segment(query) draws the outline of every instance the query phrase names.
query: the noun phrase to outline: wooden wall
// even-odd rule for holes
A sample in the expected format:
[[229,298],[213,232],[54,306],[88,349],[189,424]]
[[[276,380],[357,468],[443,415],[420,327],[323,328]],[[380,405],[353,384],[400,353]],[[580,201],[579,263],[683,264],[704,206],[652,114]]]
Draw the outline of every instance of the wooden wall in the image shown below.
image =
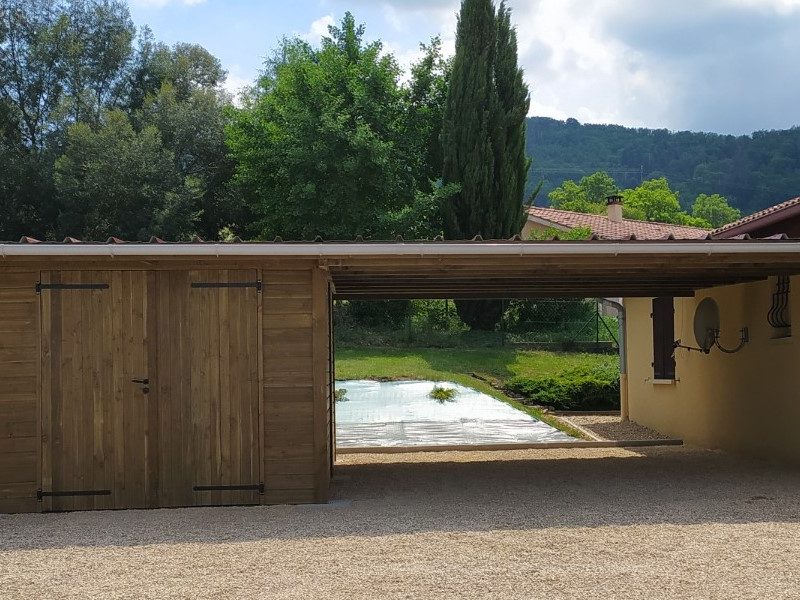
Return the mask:
[[39,449],[39,353],[38,297],[35,292],[38,273],[0,273],[0,512],[31,512],[39,510],[39,504],[36,499],[36,491],[39,486]]
[[[260,272],[263,285],[259,303],[260,314],[255,324],[261,332],[262,359],[258,376],[262,390],[258,427],[262,461],[262,475],[265,492],[260,501],[265,504],[325,502],[328,498],[333,457],[333,430],[328,272],[313,261],[295,261],[283,268],[283,263],[248,261],[235,268],[253,268]],[[32,266],[30,273],[0,271],[0,512],[33,512],[48,508],[49,504],[36,501],[36,491],[42,487],[42,432],[41,428],[42,358],[41,298],[34,289],[42,271],[58,271],[60,266],[52,264]],[[175,266],[150,262],[146,264],[115,265],[117,269],[150,270],[181,269]],[[213,261],[213,267],[194,264],[191,268],[229,268],[221,261]],[[111,266],[95,261],[85,269],[106,270]],[[165,379],[161,369],[151,369],[155,379],[164,385]],[[73,263],[67,270],[80,271],[82,267]],[[155,383],[153,397],[161,391]]]
[[264,286],[262,296],[264,369],[263,377],[264,395],[263,429],[265,493],[263,503],[284,503],[323,502],[327,500],[330,477],[329,393],[325,379],[328,359],[327,323],[327,272],[310,267],[304,270],[263,272]]

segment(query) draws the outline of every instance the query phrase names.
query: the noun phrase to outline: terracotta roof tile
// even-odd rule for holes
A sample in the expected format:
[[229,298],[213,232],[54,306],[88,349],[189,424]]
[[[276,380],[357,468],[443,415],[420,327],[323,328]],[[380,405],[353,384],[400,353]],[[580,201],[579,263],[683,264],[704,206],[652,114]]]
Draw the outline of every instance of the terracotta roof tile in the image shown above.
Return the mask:
[[794,207],[800,205],[800,197],[796,197],[784,202],[774,205],[725,225],[713,231],[714,238],[725,233],[725,232],[762,219],[769,216]]
[[581,227],[589,228],[596,237],[601,239],[624,240],[636,239],[645,240],[672,239],[684,240],[695,239],[703,239],[709,234],[708,230],[702,228],[655,222],[624,219],[620,222],[613,222],[604,214],[589,214],[544,207],[529,207],[528,214],[532,217],[551,223],[557,227],[563,227],[571,229]]

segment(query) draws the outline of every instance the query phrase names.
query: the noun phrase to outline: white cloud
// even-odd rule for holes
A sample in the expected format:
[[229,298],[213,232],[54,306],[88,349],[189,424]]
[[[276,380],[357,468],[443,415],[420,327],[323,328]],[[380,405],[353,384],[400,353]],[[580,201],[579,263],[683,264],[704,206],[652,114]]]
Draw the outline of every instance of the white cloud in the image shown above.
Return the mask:
[[232,65],[228,70],[227,76],[223,86],[224,90],[232,96],[235,105],[239,106],[241,104],[242,94],[245,90],[254,84],[254,81],[250,78],[243,76],[240,65]]
[[627,124],[662,123],[669,108],[664,79],[655,77],[645,68],[641,54],[605,33],[602,1],[590,4],[576,0],[561,0],[557,2],[545,0],[533,3],[519,3],[512,15],[518,34],[520,61],[532,91],[530,114],[557,118],[574,117],[583,121]]
[[[764,128],[784,128],[800,124],[795,102],[800,93],[800,35],[800,0],[592,0],[508,0],[519,38],[520,62],[532,92],[531,114],[558,118],[575,117],[582,121],[678,129],[710,130],[725,133],[742,133]],[[447,56],[454,52],[456,19],[461,0],[351,0],[378,8],[391,33],[383,36],[387,50],[393,52],[404,68],[418,56],[421,23],[427,31],[439,31]]]
[[307,32],[300,35],[301,38],[312,44],[318,44],[322,38],[329,35],[328,27],[334,25],[336,22],[332,13],[321,17],[312,22]]

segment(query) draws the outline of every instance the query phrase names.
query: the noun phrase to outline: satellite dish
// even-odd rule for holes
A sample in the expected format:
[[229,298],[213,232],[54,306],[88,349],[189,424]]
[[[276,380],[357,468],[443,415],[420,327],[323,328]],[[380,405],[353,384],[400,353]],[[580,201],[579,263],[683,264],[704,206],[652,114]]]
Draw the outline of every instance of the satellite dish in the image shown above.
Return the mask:
[[704,298],[697,307],[694,317],[694,332],[696,343],[705,353],[709,352],[717,340],[720,329],[720,318],[719,309],[716,301],[711,298]]

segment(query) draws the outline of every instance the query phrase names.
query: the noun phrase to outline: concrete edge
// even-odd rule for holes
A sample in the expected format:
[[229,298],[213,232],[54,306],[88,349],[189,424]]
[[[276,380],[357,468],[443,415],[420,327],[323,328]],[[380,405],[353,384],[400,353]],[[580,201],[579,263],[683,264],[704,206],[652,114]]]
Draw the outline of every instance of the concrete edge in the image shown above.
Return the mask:
[[586,428],[576,423],[566,416],[561,415],[554,417],[562,423],[567,425],[580,432],[584,436],[585,440],[592,441],[608,441]]
[[561,411],[549,410],[547,414],[566,417],[573,416],[620,416],[621,414],[620,410],[606,411]]
[[683,446],[683,439],[664,439],[662,440],[602,440],[592,441],[558,442],[495,444],[471,445],[451,445],[364,447],[337,448],[337,454],[380,454],[403,453],[456,451],[501,451],[535,449],[566,449],[589,448],[624,448],[670,446]]

